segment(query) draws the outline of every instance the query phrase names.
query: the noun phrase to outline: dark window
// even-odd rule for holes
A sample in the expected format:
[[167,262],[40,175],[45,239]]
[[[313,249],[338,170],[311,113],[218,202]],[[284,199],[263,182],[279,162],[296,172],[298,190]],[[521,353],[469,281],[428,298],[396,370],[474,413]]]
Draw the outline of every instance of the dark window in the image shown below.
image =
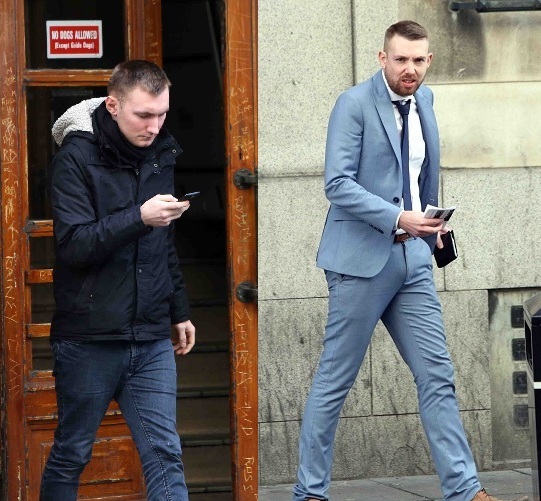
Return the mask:
[[[26,0],[25,4],[26,56],[26,66],[30,69],[50,68],[55,69],[111,69],[125,59],[124,12],[122,0],[102,0],[69,2],[64,0]],[[102,20],[103,54],[101,58],[47,59],[47,44],[46,21],[69,21],[83,21]]]

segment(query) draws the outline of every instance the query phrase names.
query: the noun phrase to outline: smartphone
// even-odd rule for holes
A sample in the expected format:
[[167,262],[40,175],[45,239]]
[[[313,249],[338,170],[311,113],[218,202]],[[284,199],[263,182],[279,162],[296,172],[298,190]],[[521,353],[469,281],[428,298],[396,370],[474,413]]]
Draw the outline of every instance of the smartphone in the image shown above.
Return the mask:
[[196,198],[200,195],[200,192],[199,191],[195,192],[187,193],[178,199],[178,201],[190,201]]

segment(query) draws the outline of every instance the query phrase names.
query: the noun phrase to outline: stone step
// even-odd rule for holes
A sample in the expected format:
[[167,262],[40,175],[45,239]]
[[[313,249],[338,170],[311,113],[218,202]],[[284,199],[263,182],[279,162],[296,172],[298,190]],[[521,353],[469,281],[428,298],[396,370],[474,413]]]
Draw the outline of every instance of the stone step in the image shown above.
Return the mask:
[[189,440],[190,437],[198,437],[202,436],[211,437],[229,437],[230,431],[230,422],[229,397],[227,393],[225,395],[217,396],[184,397],[180,396],[177,400],[177,429],[182,439]]
[[186,482],[191,492],[225,491],[231,489],[231,450],[229,444],[225,444],[213,445],[213,441],[208,441],[208,446],[201,442],[183,443],[183,459],[185,470]]
[[229,387],[229,353],[226,351],[202,351],[201,347],[185,356],[176,357],[178,389],[182,392],[185,391],[198,391],[199,389],[214,390],[221,390]]
[[194,492],[190,491],[189,495],[190,497],[190,501],[233,501],[232,493],[230,490],[226,492]]

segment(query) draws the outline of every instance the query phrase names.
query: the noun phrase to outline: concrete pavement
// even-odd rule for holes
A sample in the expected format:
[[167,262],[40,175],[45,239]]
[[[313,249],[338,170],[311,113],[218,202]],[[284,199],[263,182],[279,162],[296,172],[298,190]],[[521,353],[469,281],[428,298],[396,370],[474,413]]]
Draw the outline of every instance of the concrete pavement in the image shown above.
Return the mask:
[[[358,480],[338,481],[332,482],[330,493],[330,501],[441,501],[442,497],[437,476],[433,475],[425,475],[425,476],[378,478]],[[532,481],[531,468],[510,470],[485,472],[480,473],[481,483],[488,493],[504,501],[523,499],[528,496],[529,501],[534,501],[532,495]],[[281,485],[277,486],[259,486],[259,492],[258,501],[291,501],[291,485]]]

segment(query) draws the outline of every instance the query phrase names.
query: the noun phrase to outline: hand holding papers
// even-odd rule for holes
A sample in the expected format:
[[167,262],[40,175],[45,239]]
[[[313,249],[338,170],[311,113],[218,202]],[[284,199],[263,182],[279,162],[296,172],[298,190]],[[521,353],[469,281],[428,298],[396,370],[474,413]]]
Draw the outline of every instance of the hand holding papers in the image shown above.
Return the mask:
[[443,228],[450,219],[456,208],[456,206],[452,206],[447,208],[443,208],[437,207],[431,205],[427,205],[424,214],[424,218],[429,218],[444,219]]

